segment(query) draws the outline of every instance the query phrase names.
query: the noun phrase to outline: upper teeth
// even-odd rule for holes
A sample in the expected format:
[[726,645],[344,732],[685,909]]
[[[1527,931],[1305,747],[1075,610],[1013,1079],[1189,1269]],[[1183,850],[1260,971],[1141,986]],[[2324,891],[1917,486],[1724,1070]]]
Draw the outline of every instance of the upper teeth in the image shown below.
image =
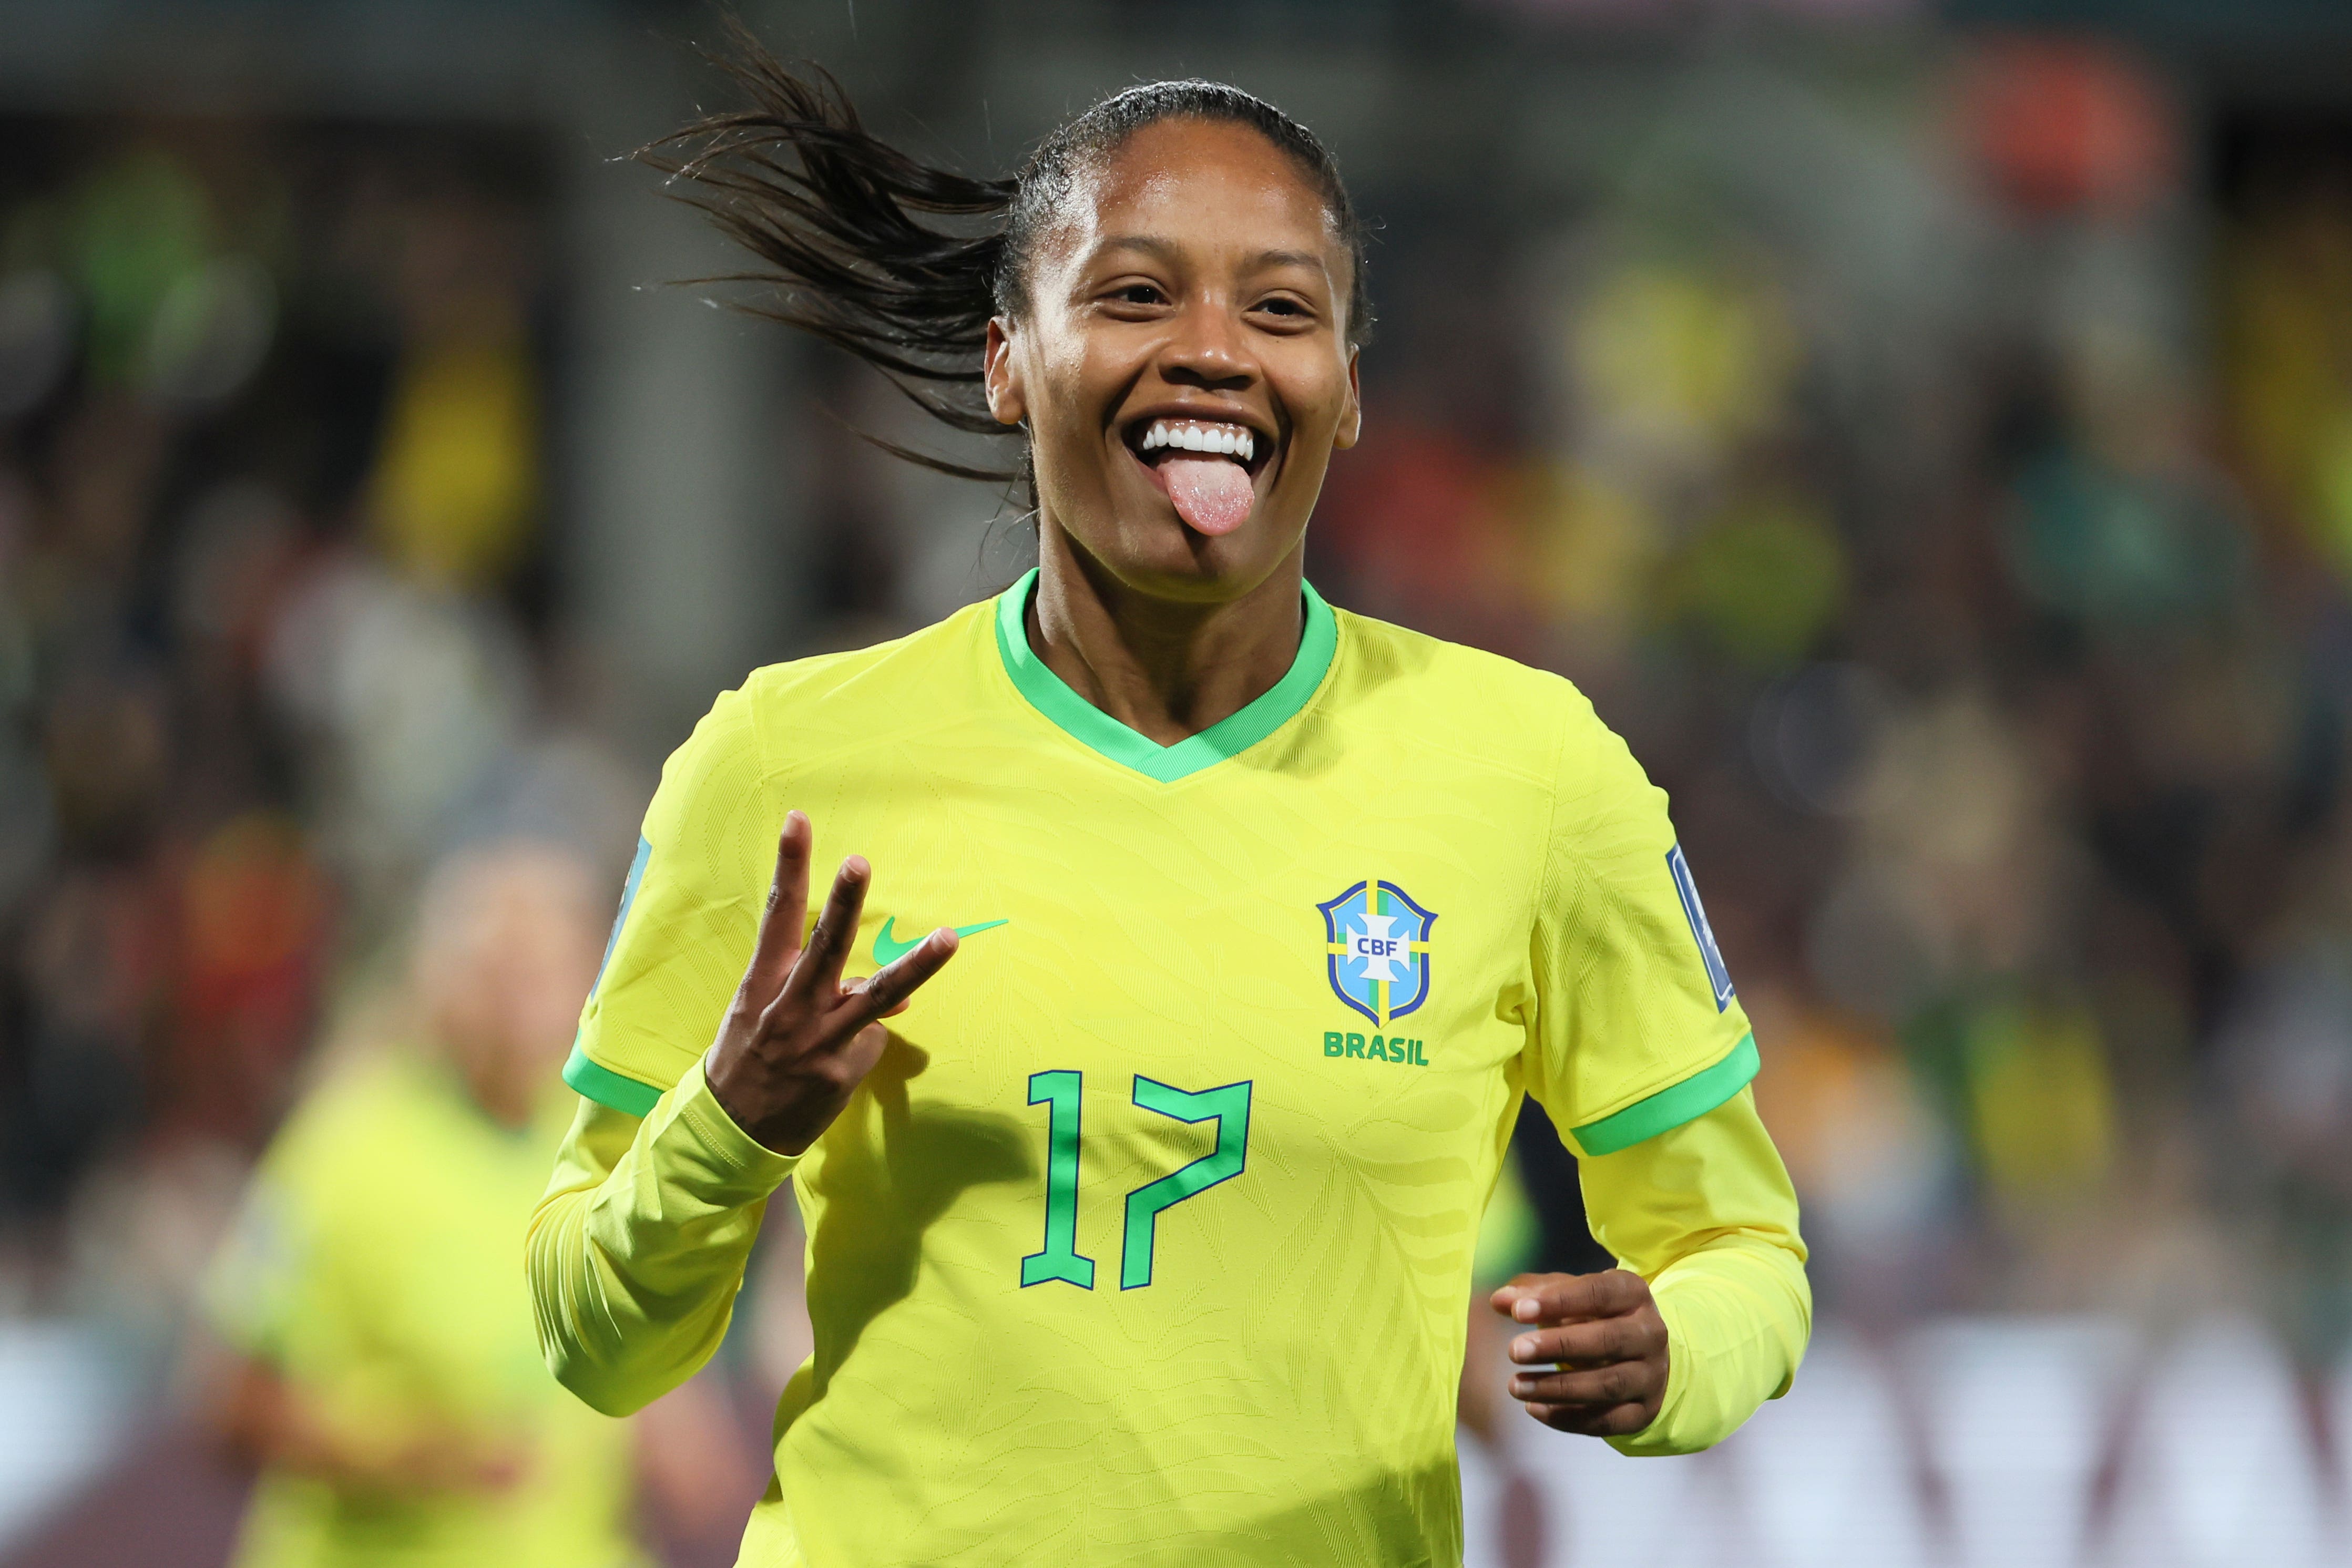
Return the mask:
[[1245,427],[1223,423],[1210,423],[1158,420],[1151,424],[1142,439],[1141,447],[1146,452],[1162,447],[1234,455],[1245,464],[1254,458],[1255,434]]

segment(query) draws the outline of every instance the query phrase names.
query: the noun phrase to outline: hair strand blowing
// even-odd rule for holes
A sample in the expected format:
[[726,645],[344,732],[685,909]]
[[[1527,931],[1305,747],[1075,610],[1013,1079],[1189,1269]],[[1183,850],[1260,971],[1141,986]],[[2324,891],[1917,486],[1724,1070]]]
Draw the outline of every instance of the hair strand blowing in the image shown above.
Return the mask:
[[[1349,251],[1348,339],[1353,348],[1370,335],[1363,232],[1330,153],[1312,133],[1271,105],[1228,85],[1204,81],[1152,81],[1111,95],[1054,131],[1013,179],[981,180],[918,162],[866,131],[838,79],[814,64],[798,72],[774,58],[738,20],[728,21],[729,49],[706,56],[740,89],[744,106],[701,118],[636,152],[761,265],[692,282],[758,285],[763,294],[740,308],[802,330],[872,366],[927,414],[957,432],[996,436],[1019,434],[990,415],[980,390],[988,322],[995,316],[1025,316],[1029,262],[1076,183],[1146,125],[1187,117],[1249,126],[1290,157],[1319,192],[1334,232]],[[956,476],[997,483],[1027,477],[1028,467],[982,468],[937,456],[859,431],[860,437],[902,459]]]

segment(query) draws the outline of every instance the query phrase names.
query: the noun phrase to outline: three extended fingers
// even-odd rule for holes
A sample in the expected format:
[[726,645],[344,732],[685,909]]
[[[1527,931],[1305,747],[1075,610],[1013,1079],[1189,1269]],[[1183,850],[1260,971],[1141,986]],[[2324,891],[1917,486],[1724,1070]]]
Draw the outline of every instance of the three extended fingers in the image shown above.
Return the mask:
[[841,974],[854,950],[872,868],[861,856],[843,861],[813,929],[806,924],[814,831],[805,812],[788,811],[778,836],[775,868],[743,977],[705,1063],[710,1089],[724,1111],[762,1145],[796,1155],[822,1134],[885,1048],[878,1019],[903,1007],[913,989],[935,975],[956,949],[953,932],[937,932],[875,976],[845,984]]
[[845,861],[794,977],[804,997],[814,999],[838,998],[835,1005],[851,1015],[853,1030],[901,1007],[914,990],[938,972],[956,950],[957,941],[951,929],[930,933],[913,949],[864,979],[845,984],[840,974],[851,955],[871,876],[870,864],[855,854]]
[[914,990],[939,972],[959,946],[951,930],[934,931],[910,951],[863,980],[844,984],[841,972],[852,956],[871,875],[871,864],[859,855],[849,855],[840,866],[815,924],[803,941],[813,831],[804,813],[790,810],[779,839],[776,872],[756,945],[754,964],[768,980],[773,1009],[797,1011],[811,1008],[846,1025],[845,1035],[903,1007]]

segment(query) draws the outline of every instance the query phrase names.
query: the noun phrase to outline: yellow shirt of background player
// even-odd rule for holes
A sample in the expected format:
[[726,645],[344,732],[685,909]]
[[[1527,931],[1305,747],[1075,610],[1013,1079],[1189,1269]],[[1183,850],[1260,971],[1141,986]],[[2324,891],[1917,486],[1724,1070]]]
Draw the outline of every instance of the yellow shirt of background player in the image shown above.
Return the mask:
[[513,1468],[513,1482],[499,1491],[402,1500],[349,1495],[310,1477],[264,1471],[235,1559],[239,1568],[593,1568],[642,1563],[628,1533],[634,1485],[629,1427],[583,1407],[549,1376],[536,1347],[520,1244],[562,1133],[562,1106],[551,1104],[527,1131],[502,1128],[476,1107],[449,1068],[411,1052],[393,1050],[341,1068],[297,1109],[263,1159],[238,1224],[208,1280],[206,1309],[215,1327],[237,1351],[270,1364],[309,1411],[352,1446],[392,1453],[422,1440],[460,1445]]

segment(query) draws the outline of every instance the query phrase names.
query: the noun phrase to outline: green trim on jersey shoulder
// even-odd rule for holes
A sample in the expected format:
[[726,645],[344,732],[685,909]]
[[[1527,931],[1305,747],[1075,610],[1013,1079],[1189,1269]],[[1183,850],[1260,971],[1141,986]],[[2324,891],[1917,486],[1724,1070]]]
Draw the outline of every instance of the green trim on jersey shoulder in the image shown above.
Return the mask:
[[642,1118],[651,1111],[661,1097],[662,1090],[616,1072],[590,1060],[576,1043],[562,1071],[563,1081],[577,1092],[605,1106]]
[[1025,615],[1040,575],[1034,568],[999,597],[996,619],[997,643],[1006,671],[1022,696],[1059,728],[1101,756],[1163,783],[1173,782],[1239,753],[1270,736],[1304,708],[1328,673],[1337,644],[1336,616],[1312,585],[1302,583],[1306,625],[1295,663],[1280,681],[1247,706],[1200,733],[1163,747],[1108,715],[1079,695],[1037,657],[1026,634]]
[[1752,1081],[1759,1067],[1759,1058],[1751,1030],[1719,1061],[1612,1114],[1572,1130],[1574,1140],[1584,1155],[1596,1156],[1615,1153],[1686,1123],[1720,1106]]

